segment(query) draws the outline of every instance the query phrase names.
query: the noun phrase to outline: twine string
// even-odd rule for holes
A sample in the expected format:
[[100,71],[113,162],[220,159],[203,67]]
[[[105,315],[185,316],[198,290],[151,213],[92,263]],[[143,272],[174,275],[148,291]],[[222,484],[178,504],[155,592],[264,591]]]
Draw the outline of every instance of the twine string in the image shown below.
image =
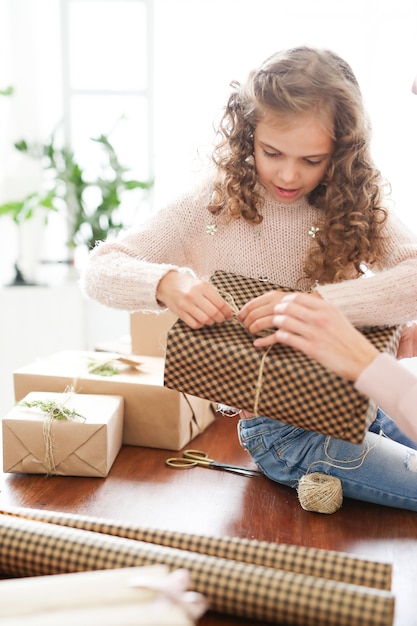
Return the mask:
[[[366,439],[364,445],[364,449],[359,455],[359,456],[353,459],[349,459],[345,461],[340,459],[335,459],[331,457],[328,451],[329,446],[331,437],[327,436],[325,441],[324,450],[325,455],[330,461],[317,460],[312,462],[308,468],[307,473],[309,473],[312,466],[316,464],[324,464],[337,469],[341,469],[347,471],[351,471],[360,468],[363,464],[368,454],[374,449],[378,442],[377,440],[371,447]],[[355,465],[351,467],[346,466],[355,462]]]
[[[256,415],[258,414],[258,409],[262,391],[263,383],[263,373],[266,359],[272,347],[271,344],[265,351],[262,357],[259,368],[257,380],[255,387],[255,392],[253,408],[253,414]],[[219,293],[231,307],[234,313],[233,320],[238,323],[247,332],[243,324],[237,319],[237,315],[239,311],[239,308],[236,303],[233,297],[230,293],[218,290]],[[264,336],[270,333],[266,330],[257,334],[260,336]]]
[[53,438],[52,425],[54,418],[53,412],[48,412],[45,419],[43,423],[43,435],[45,447],[45,458],[44,460],[46,468],[46,472],[48,476],[51,475],[56,474],[56,468],[54,454],[54,443]]
[[[339,478],[319,472],[311,472],[311,468],[318,463],[339,469],[352,470],[358,469],[364,462],[368,454],[376,444],[371,447],[367,441],[366,446],[362,453],[357,458],[346,461],[339,461],[331,457],[328,451],[330,437],[327,437],[324,449],[325,455],[329,460],[325,461],[321,460],[313,461],[308,468],[306,474],[298,481],[297,492],[299,501],[303,509],[310,511],[329,514],[338,510],[343,502],[343,493],[342,484]],[[272,345],[265,350],[261,360],[255,390],[253,413],[257,415],[263,384],[263,374],[266,360]],[[233,319],[244,327],[236,317],[239,309],[230,293],[218,291],[231,307],[234,313]],[[349,467],[345,465],[355,463],[354,466]],[[263,331],[263,336],[269,331]]]
[[257,381],[255,389],[255,394],[253,412],[256,416],[258,413],[258,408],[260,400],[263,384],[263,372],[266,359],[272,346],[269,346],[264,353],[260,364]]
[[378,439],[371,447],[366,439],[363,451],[356,458],[344,461],[335,459],[329,454],[328,449],[331,438],[327,436],[324,447],[324,452],[329,461],[319,460],[313,461],[309,466],[306,473],[299,481],[297,488],[298,497],[301,505],[305,510],[323,513],[332,513],[336,511],[341,507],[343,500],[343,490],[341,481],[338,477],[318,472],[314,472],[310,473],[311,468],[316,464],[327,465],[334,468],[349,471],[355,470],[361,467],[369,453],[374,449],[378,442]]
[[65,405],[74,393],[74,387],[69,387],[65,390],[65,394],[61,402],[44,400],[22,401],[18,404],[30,409],[39,411],[46,416],[42,427],[45,450],[45,455],[44,462],[46,469],[46,473],[48,476],[56,474],[56,465],[54,455],[54,439],[52,427],[55,420],[68,420],[85,422],[86,418],[72,409],[67,408]]

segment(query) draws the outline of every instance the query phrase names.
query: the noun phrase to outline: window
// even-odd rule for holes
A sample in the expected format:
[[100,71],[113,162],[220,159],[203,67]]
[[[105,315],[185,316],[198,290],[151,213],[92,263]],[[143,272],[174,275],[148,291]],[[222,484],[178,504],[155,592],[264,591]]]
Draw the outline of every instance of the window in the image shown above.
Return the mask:
[[[2,143],[0,150],[0,201],[17,198],[37,187],[40,172],[12,149],[13,142],[21,139],[44,140],[63,118],[65,122],[65,135],[87,168],[93,168],[97,160],[97,147],[89,138],[115,128],[111,136],[121,160],[141,179],[155,175],[154,204],[156,208],[187,188],[207,159],[213,138],[213,125],[225,104],[231,80],[243,78],[246,73],[278,49],[304,44],[333,48],[351,64],[360,82],[373,127],[373,151],[376,164],[392,185],[392,194],[398,214],[417,231],[417,213],[414,208],[417,137],[417,97],[410,92],[417,69],[417,3],[413,0],[352,0],[345,2],[330,0],[197,0],[0,0],[0,50],[3,61],[0,67],[0,89],[12,83],[16,91],[12,98],[0,98]],[[55,219],[50,219],[54,235],[46,238],[42,254],[50,259],[61,258],[64,238]],[[9,246],[2,249],[0,267],[9,267],[15,256],[16,241],[15,230],[10,227]],[[141,205],[139,213],[147,212],[151,207]],[[1,223],[2,233],[7,231],[6,223]]]
[[[150,180],[153,176],[152,78],[152,8],[149,0],[61,0],[62,50],[64,127],[66,142],[74,151],[88,178],[96,179],[102,170],[103,146],[91,140],[103,134],[108,136],[122,165],[126,166],[133,178],[143,181]],[[135,221],[137,212],[146,214],[150,207],[149,202],[145,202],[141,189],[125,194],[119,211],[122,222],[127,225]]]
[[91,152],[95,147],[89,138],[109,133],[121,160],[132,168],[137,176],[146,179],[152,174],[151,70],[152,56],[151,3],[146,0],[61,0],[62,17],[63,74],[65,125],[67,139],[79,154],[85,166],[92,165]]

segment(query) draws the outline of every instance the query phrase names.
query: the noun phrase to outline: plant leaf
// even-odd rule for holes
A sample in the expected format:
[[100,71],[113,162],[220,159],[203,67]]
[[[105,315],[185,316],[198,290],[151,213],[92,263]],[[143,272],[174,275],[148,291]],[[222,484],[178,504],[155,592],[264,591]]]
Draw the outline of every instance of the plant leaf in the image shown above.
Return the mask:
[[138,188],[144,189],[148,189],[152,187],[154,183],[153,179],[149,181],[127,180],[129,181],[123,181],[123,186],[124,186],[126,190],[132,190]]

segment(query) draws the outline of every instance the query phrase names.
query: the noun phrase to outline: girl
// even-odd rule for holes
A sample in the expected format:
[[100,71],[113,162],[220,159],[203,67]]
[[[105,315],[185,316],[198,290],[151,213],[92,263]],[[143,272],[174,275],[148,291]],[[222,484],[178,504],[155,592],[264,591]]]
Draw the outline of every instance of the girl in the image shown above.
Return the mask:
[[[217,144],[213,154],[214,170],[206,182],[156,213],[146,223],[94,248],[80,282],[88,296],[108,306],[134,311],[155,311],[169,309],[193,329],[225,321],[234,314],[229,306],[206,280],[218,269],[305,291],[337,305],[356,326],[401,324],[415,318],[417,295],[417,238],[383,204],[382,180],[369,155],[370,134],[359,87],[350,66],[332,51],[301,47],[273,55],[241,85],[235,82],[219,127]],[[417,510],[417,474],[403,471],[401,476],[390,470],[387,445],[400,445],[381,438],[377,448],[355,446],[256,415],[239,423],[241,441],[270,478],[295,487],[314,461],[314,470],[338,474],[348,496]],[[273,290],[246,304],[237,316],[251,334],[271,327],[275,308],[285,294]]]

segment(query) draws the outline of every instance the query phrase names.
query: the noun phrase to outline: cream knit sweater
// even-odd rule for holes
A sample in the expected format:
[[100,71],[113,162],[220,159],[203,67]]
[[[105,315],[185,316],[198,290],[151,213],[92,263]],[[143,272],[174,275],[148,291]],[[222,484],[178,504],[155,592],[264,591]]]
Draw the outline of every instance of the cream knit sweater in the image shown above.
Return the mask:
[[[314,284],[306,280],[296,283],[302,274],[303,264],[312,239],[309,230],[319,222],[320,211],[309,204],[306,197],[293,204],[280,204],[268,196],[262,210],[263,220],[259,226],[254,226],[241,219],[226,224],[218,217],[213,216],[206,208],[211,192],[210,185],[186,194],[151,216],[144,224],[121,233],[115,241],[102,242],[93,250],[81,277],[81,287],[87,296],[109,307],[130,311],[162,311],[155,298],[158,281],[172,268],[191,272],[203,279],[207,279],[218,269],[255,278],[266,278],[270,282],[296,289],[311,290]],[[366,277],[315,287],[322,297],[339,307],[355,326],[390,325],[417,319],[417,237],[391,212],[385,226],[386,250],[383,270]]]

